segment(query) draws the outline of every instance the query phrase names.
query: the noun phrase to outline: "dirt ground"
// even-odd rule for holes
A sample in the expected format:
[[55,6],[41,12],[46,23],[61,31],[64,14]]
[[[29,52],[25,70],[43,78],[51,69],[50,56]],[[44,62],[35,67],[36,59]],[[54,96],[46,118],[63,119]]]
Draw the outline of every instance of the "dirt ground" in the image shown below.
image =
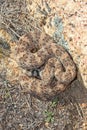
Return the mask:
[[[87,89],[85,89],[83,85],[80,83],[78,79],[76,79],[66,91],[62,93],[55,99],[49,102],[47,102],[41,101],[25,93],[22,93],[22,87],[18,84],[14,86],[0,76],[0,130],[87,130]],[[27,4],[25,0],[4,0],[0,1],[0,28],[5,28],[16,42],[20,37],[22,35],[28,32],[32,29],[36,28],[33,23],[34,23],[34,21],[26,8],[26,4]],[[40,29],[38,23],[37,23],[37,29]]]

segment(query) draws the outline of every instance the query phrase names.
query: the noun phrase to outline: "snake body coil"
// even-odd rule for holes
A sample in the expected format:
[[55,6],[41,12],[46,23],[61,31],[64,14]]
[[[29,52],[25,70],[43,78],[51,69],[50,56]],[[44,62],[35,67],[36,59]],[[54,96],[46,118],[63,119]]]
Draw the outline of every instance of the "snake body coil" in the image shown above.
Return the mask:
[[71,57],[68,53],[62,46],[55,43],[51,37],[44,33],[40,33],[36,31],[37,32],[32,32],[27,35],[23,36],[20,40],[16,48],[16,58],[17,62],[21,68],[25,69],[27,71],[22,75],[20,77],[20,81],[21,83],[24,87],[30,94],[35,96],[40,99],[45,100],[50,100],[62,91],[64,91],[74,79],[76,76],[76,68],[74,63]]

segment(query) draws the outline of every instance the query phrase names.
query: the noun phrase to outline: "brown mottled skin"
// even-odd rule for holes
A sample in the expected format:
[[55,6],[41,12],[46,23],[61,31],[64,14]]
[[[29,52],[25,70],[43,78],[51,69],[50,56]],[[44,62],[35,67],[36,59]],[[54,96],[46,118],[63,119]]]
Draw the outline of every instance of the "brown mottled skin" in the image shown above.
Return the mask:
[[16,51],[15,56],[16,54],[16,61],[20,67],[27,71],[20,75],[22,76],[19,76],[19,81],[23,87],[25,91],[29,92],[32,95],[42,100],[50,100],[56,96],[61,92],[64,91],[75,78],[76,76],[76,68],[74,63],[71,57],[68,53],[62,46],[55,43],[51,37],[44,33],[40,33],[37,31],[33,31],[35,32],[30,32],[30,33],[26,35],[21,37],[15,49]]
[[[18,43],[12,42],[10,42],[8,33],[3,30],[1,30],[0,33],[0,76],[2,75],[3,77],[3,70],[5,73],[5,77],[7,81],[11,82],[12,85],[19,83],[22,85],[24,91],[29,93],[34,96],[40,99],[41,100],[50,100],[57,96],[58,94],[66,89],[75,78],[76,76],[76,68],[74,63],[71,57],[65,49],[60,45],[56,44],[50,36],[44,33],[36,31],[30,33],[23,36],[19,39]],[[8,42],[10,46],[9,46],[3,41],[7,41]]]

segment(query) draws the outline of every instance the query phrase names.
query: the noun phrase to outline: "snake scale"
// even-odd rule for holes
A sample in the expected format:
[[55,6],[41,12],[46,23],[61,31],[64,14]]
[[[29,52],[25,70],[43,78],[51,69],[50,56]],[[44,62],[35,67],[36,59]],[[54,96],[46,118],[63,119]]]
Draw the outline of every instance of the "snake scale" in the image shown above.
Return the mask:
[[50,36],[43,32],[44,33],[37,32],[39,31],[34,31],[21,37],[15,49],[16,51],[15,56],[16,54],[16,60],[19,66],[25,70],[25,74],[24,72],[19,78],[19,80],[24,89],[32,95],[42,100],[51,100],[61,92],[64,91],[75,78],[76,76],[76,67],[71,57],[67,51],[66,52],[65,48],[60,45],[56,44],[55,42]]

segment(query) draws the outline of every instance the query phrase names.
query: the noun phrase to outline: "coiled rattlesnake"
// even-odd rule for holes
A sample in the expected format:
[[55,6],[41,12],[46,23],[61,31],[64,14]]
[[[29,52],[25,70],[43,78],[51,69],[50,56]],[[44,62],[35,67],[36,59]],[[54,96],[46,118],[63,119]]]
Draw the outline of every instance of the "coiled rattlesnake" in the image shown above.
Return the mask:
[[2,72],[2,70],[6,70],[6,79],[13,83],[14,85],[17,81],[18,82],[23,86],[24,91],[28,92],[32,95],[35,96],[40,99],[45,100],[50,100],[56,96],[61,92],[64,91],[75,78],[76,76],[76,68],[74,63],[71,57],[68,53],[62,46],[55,43],[52,38],[43,32],[43,33],[36,31],[34,31],[21,37],[18,43],[12,42],[10,44],[10,55],[8,55],[8,58],[0,59],[0,75]]
[[71,57],[68,53],[61,45],[57,45],[53,40],[51,37],[44,33],[40,33],[37,31],[35,31],[30,33],[29,34],[22,37],[19,42],[16,48],[16,60],[20,67],[27,71],[24,73],[26,74],[21,75],[19,79],[20,79],[21,83],[24,87],[30,94],[35,96],[43,100],[46,100],[51,99],[56,96],[56,95],[62,91],[64,91],[74,79],[76,75],[76,68],[74,63]]

